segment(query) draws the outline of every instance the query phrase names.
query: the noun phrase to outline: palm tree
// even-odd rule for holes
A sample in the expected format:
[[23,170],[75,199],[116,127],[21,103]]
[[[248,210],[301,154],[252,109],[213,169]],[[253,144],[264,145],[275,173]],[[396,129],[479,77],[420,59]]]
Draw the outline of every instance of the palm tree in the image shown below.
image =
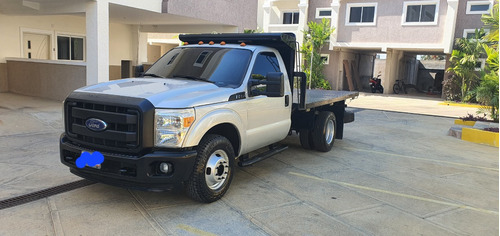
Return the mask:
[[475,38],[471,39],[463,38],[457,39],[455,46],[457,48],[452,51],[450,60],[451,64],[447,71],[453,73],[461,82],[461,101],[467,101],[467,95],[474,87],[478,85],[480,79],[479,74],[476,70],[480,57],[484,54],[484,50],[481,38],[484,34],[484,29],[476,30]]
[[481,103],[490,107],[491,107],[489,112],[492,118],[497,122],[499,118],[499,53],[498,49],[499,37],[499,5],[496,3],[489,15],[483,15],[482,20],[485,25],[485,28],[489,28],[490,32],[483,37],[485,42],[483,47],[487,55],[485,70],[482,74],[484,75],[480,84],[476,91],[476,99]]

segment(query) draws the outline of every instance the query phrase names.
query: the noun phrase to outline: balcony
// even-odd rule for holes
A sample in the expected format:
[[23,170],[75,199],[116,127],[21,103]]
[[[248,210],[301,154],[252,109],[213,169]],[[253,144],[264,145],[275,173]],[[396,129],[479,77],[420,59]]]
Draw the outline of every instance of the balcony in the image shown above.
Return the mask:
[[268,32],[291,32],[296,33],[300,31],[299,26],[298,24],[269,24],[269,27]]

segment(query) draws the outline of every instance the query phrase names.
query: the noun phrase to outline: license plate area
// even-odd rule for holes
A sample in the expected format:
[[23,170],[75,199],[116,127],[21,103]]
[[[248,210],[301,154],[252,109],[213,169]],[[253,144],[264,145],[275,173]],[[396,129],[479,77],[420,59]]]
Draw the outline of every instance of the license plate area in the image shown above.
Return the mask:
[[[84,165],[87,167],[93,168],[96,169],[101,169],[102,165],[101,167],[102,163],[101,162],[101,164],[97,164],[93,166],[86,164]],[[82,153],[86,152],[88,153],[92,156],[94,152],[93,151],[82,151],[81,154],[84,154]]]

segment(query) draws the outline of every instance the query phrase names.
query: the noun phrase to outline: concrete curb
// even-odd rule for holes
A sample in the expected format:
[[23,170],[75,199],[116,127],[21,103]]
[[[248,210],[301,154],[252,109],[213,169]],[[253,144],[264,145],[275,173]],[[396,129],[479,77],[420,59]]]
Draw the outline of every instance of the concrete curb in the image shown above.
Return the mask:
[[478,130],[480,129],[469,128],[463,127],[462,132],[461,139],[467,141],[497,147],[499,147],[499,133],[488,131]]
[[456,124],[449,129],[448,135],[467,141],[475,143],[487,145],[497,147],[499,147],[499,133],[495,132],[487,131],[482,130],[485,128],[492,127],[498,127],[497,123],[480,122],[472,121],[464,121],[460,119],[456,119],[453,124]]

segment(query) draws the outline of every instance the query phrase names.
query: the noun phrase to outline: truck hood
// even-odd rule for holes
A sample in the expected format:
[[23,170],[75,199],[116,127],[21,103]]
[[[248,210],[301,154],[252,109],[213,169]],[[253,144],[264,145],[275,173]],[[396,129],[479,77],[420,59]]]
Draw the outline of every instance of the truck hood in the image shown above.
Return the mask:
[[152,79],[146,78],[135,78],[130,79],[125,79],[102,83],[81,88],[75,91],[76,92],[103,94],[129,97],[144,98],[150,101],[156,108],[184,108],[223,102],[228,101],[229,97],[236,92],[234,88],[229,88],[219,87],[212,83],[182,79],[168,79],[156,78]]

